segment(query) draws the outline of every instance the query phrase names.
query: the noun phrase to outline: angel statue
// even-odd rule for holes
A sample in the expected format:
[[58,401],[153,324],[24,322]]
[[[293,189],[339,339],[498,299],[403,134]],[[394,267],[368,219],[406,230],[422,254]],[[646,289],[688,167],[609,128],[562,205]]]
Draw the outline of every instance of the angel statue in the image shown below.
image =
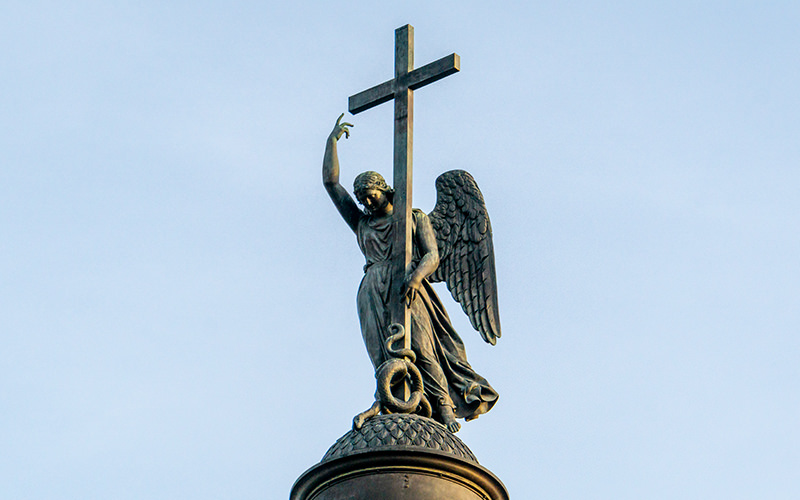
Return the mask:
[[[412,210],[412,237],[413,263],[404,283],[404,299],[410,304],[411,357],[424,383],[424,394],[431,416],[453,433],[460,429],[457,417],[469,421],[490,410],[497,401],[498,393],[468,364],[464,347],[431,283],[445,281],[454,299],[458,301],[486,342],[494,345],[501,334],[497,304],[497,291],[491,228],[483,197],[471,175],[465,171],[455,170],[441,175],[436,181],[437,201],[434,209],[429,215],[417,209]],[[369,171],[358,175],[354,182],[354,195],[364,209],[360,208],[339,181],[337,142],[342,136],[349,137],[351,124],[341,122],[342,114],[327,140],[322,172],[324,186],[342,217],[355,234],[366,263],[357,296],[357,306],[362,335],[370,358],[376,370],[393,356],[388,299],[392,278],[391,265],[393,190],[379,173]],[[378,413],[381,409],[378,402],[370,409],[355,418],[354,427],[359,428],[364,419]]]

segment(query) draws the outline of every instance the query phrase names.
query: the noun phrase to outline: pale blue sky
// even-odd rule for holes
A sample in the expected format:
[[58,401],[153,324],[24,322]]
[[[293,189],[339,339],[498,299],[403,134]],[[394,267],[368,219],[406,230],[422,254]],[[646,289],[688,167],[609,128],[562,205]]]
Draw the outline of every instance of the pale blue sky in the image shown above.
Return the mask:
[[[471,171],[484,192],[495,232],[503,337],[495,348],[484,344],[444,289],[440,289],[474,366],[502,394],[496,408],[458,433],[481,461],[505,482],[513,498],[606,499],[795,499],[800,497],[800,171],[800,4],[793,2],[400,2],[91,2],[9,2],[0,6],[0,333],[0,498],[18,499],[285,499],[294,480],[349,428],[351,416],[370,405],[375,383],[358,328],[354,299],[364,258],[321,187],[320,168],[325,139],[348,96],[392,77],[394,29],[408,22],[416,27],[417,66],[457,51],[463,71],[415,93],[415,205],[429,212],[434,203],[434,177],[453,167]],[[391,105],[353,116],[354,132],[340,147],[344,183],[368,168],[391,175]]]

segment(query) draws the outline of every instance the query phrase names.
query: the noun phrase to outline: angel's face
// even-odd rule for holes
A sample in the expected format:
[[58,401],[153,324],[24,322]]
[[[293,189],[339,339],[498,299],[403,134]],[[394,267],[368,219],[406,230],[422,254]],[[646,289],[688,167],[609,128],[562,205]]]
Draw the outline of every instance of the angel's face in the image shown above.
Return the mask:
[[361,193],[359,197],[359,201],[370,213],[377,214],[385,214],[390,204],[387,195],[382,190],[370,188]]
[[371,213],[376,214],[385,214],[389,205],[389,199],[384,192],[379,189],[370,188],[365,191],[358,197],[358,201]]

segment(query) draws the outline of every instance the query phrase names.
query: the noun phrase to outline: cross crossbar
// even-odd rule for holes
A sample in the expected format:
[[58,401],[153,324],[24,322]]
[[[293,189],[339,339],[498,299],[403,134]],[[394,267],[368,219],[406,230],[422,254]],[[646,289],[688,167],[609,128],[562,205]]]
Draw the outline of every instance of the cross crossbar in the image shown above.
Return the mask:
[[460,57],[454,53],[410,72],[349,97],[348,101],[349,113],[356,114],[393,99],[396,92],[408,89],[415,90],[460,71]]

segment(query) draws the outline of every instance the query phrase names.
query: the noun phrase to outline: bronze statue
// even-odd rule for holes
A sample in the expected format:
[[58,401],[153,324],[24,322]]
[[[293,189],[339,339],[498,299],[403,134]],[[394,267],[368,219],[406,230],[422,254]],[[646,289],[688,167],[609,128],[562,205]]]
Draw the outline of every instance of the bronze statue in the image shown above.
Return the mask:
[[[342,114],[328,137],[323,164],[323,183],[336,208],[357,237],[358,244],[366,259],[365,272],[358,291],[357,304],[362,334],[370,359],[378,372],[394,358],[403,357],[422,380],[415,384],[417,396],[408,406],[431,416],[455,433],[461,428],[456,418],[471,420],[490,410],[499,396],[485,379],[476,373],[467,361],[463,343],[453,327],[443,306],[430,283],[443,281],[487,343],[494,344],[501,334],[497,304],[497,291],[490,223],[482,195],[470,173],[459,170],[444,173],[436,181],[437,203],[430,215],[414,208],[411,218],[411,262],[402,284],[401,298],[410,312],[410,349],[396,350],[391,345],[404,334],[402,325],[392,323],[390,290],[397,286],[392,260],[395,226],[393,220],[395,193],[380,174],[370,171],[357,175],[354,184],[355,197],[364,208],[363,212],[339,181],[337,142],[342,136],[349,137],[349,123],[342,123]],[[364,420],[381,411],[399,411],[378,398],[373,407],[354,418],[354,427],[359,428]]]
[[447,171],[436,179],[437,201],[430,215],[412,207],[414,93],[423,87],[460,71],[460,58],[456,52],[415,69],[413,26],[405,25],[395,30],[394,77],[348,97],[348,111],[354,115],[391,101],[394,107],[393,134],[394,139],[391,187],[378,172],[369,171],[359,174],[354,181],[355,200],[341,184],[337,145],[342,136],[349,137],[352,124],[343,122],[341,114],[327,139],[322,171],[324,186],[339,213],[353,232],[366,261],[356,300],[363,342],[375,369],[376,391],[373,405],[353,418],[352,429],[336,441],[319,463],[301,476],[292,488],[291,500],[327,499],[474,498],[509,500],[508,492],[497,477],[479,465],[472,451],[453,434],[462,428],[457,418],[474,419],[493,408],[499,395],[468,363],[465,349],[431,283],[443,281],[487,343],[494,344],[501,335],[497,303],[497,290],[491,227],[482,195],[472,175],[462,170]]

